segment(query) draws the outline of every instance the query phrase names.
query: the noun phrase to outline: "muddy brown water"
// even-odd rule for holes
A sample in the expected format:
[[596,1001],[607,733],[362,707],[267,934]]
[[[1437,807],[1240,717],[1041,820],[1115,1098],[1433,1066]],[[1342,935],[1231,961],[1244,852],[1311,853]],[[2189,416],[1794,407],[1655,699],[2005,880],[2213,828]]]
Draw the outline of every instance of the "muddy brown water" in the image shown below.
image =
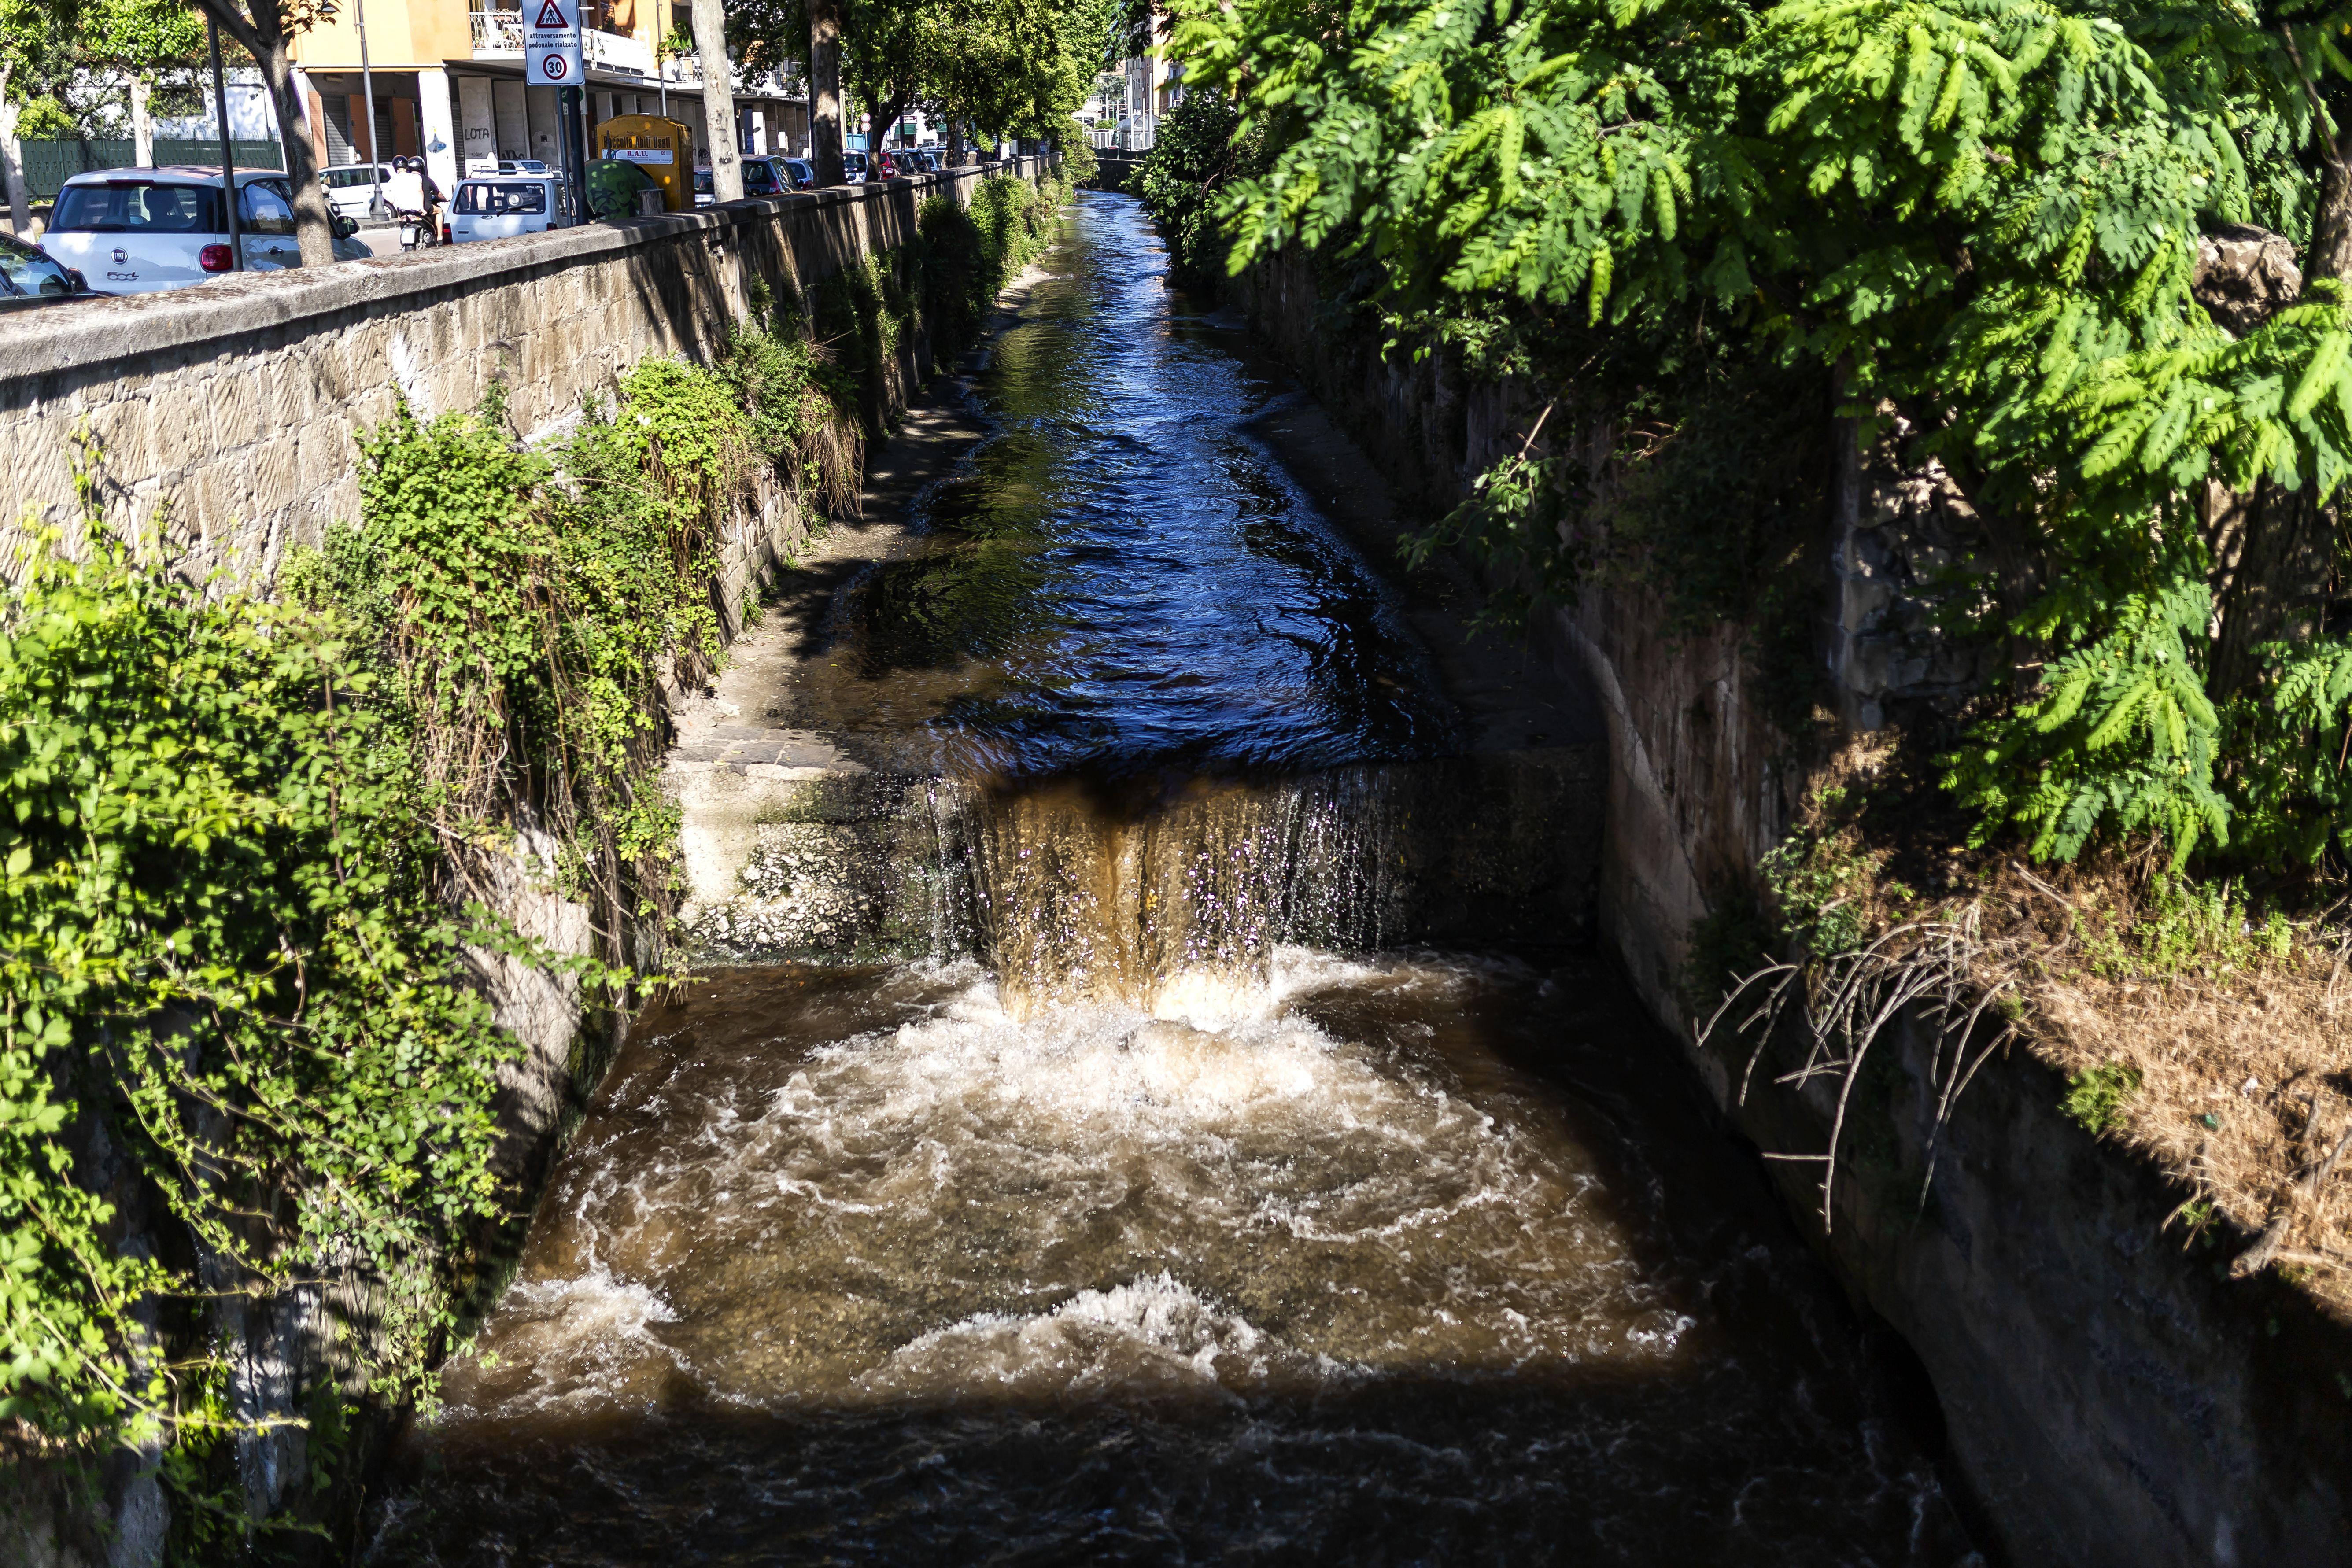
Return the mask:
[[[1048,845],[1011,829],[985,852],[1005,958],[709,971],[641,1021],[543,1194],[514,1282],[404,1447],[400,1481],[371,1514],[365,1558],[379,1563],[1957,1563],[1971,1557],[1926,1446],[1928,1421],[1864,1349],[1861,1330],[1604,965],[1575,953],[1328,952],[1268,940],[1171,978],[1170,907],[1102,855],[1076,881],[1040,872]],[[1074,800],[1132,820],[1161,781],[1442,755],[1459,731],[1383,586],[1244,428],[1271,388],[1161,281],[1165,255],[1130,200],[1085,195],[1025,314],[973,386],[999,434],[928,501],[930,534],[845,593],[806,713],[899,764],[918,758],[1015,800],[1033,787],[1065,839]],[[1251,878],[1210,879],[1225,902],[1265,897]],[[1096,967],[1086,985],[1036,984],[1055,965]],[[1141,940],[1101,941],[1104,906]]]

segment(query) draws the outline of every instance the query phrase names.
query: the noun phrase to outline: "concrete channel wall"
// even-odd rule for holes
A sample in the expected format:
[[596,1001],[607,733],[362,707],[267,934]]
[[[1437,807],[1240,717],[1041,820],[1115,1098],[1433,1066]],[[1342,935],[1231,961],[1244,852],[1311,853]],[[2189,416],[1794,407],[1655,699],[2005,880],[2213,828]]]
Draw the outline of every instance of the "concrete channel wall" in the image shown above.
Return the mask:
[[[117,525],[142,523],[161,509],[192,551],[190,567],[265,585],[291,545],[316,541],[330,521],[359,513],[356,432],[385,419],[401,395],[423,416],[476,404],[495,379],[505,382],[513,426],[535,437],[554,432],[639,359],[670,353],[707,358],[747,311],[751,283],[807,285],[907,242],[924,200],[943,194],[967,205],[982,171],[969,169],[564,230],[299,271],[237,275],[194,289],[0,315],[0,528],[63,524],[75,515],[76,434],[85,430],[101,450],[105,508]],[[992,166],[1034,180],[1049,161],[1031,157]]]
[[[1933,1187],[1921,1204],[1937,1042],[1933,1027],[1906,1017],[1882,1047],[1892,1071],[1872,1089],[1871,1156],[1838,1184],[1833,1231],[1820,1223],[1819,1165],[1771,1164],[1790,1209],[1856,1301],[1905,1342],[1935,1390],[1927,1417],[1948,1435],[1949,1473],[1996,1560],[2020,1564],[2352,1563],[2352,1392],[2328,1373],[2352,1355],[2352,1331],[2274,1273],[2232,1282],[2214,1264],[2248,1243],[2190,1252],[2163,1233],[2167,1214],[2189,1195],[2142,1158],[2095,1139],[2062,1111],[2059,1076],[2016,1048],[1973,1078],[1942,1135]],[[1826,1143],[1835,1089],[1736,1090],[1746,1050],[1698,1047],[1681,979],[1696,922],[1753,884],[1758,860],[1787,832],[1807,780],[1762,712],[1758,677],[1737,630],[1675,639],[1640,591],[1604,583],[1538,628],[1558,668],[1588,688],[1606,717],[1609,744],[1599,920],[1602,939],[1657,1021],[1679,1042],[1733,1136],[1768,1151],[1820,1151]],[[1307,261],[1292,254],[1258,266],[1243,282],[1248,318],[1428,518],[1450,510],[1479,472],[1514,449],[1544,405],[1528,388],[1465,378],[1444,357],[1383,359],[1375,336],[1329,331]],[[1906,606],[1957,520],[1934,481],[1853,467],[1840,479],[1821,645],[1846,729],[1864,731],[1971,680],[1963,650],[1943,646]],[[1554,412],[1560,445],[1602,476],[1614,434]]]

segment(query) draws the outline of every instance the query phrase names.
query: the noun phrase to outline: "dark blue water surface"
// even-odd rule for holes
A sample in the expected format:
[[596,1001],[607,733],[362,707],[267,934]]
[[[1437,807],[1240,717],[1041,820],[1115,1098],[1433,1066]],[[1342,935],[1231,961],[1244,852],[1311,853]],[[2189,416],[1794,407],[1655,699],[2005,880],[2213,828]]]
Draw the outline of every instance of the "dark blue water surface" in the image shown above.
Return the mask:
[[921,497],[917,522],[929,531],[905,555],[872,569],[841,600],[829,630],[833,647],[798,691],[795,721],[863,741],[893,761],[1003,779],[1068,771],[1286,769],[1430,755],[1450,745],[1454,731],[1429,666],[1384,586],[1248,427],[1282,391],[1247,361],[1241,332],[1216,325],[1166,288],[1166,247],[1131,198],[1084,192],[1014,327],[1000,336],[969,389],[994,432],[951,477]]

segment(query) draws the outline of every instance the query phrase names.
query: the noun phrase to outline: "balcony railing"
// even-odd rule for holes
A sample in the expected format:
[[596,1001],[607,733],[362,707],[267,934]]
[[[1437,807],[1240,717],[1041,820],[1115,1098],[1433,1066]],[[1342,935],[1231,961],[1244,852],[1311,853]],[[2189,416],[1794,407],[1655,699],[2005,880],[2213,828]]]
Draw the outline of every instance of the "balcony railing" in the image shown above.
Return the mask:
[[[651,47],[635,37],[591,28],[583,31],[583,45],[586,66],[620,74],[651,78],[655,72]],[[471,13],[472,56],[477,58],[520,58],[525,51],[524,18],[520,11],[489,10]]]
[[1095,151],[1122,153],[1139,153],[1150,152],[1155,142],[1157,117],[1139,117],[1127,125],[1113,131],[1091,130],[1087,132],[1089,144]]

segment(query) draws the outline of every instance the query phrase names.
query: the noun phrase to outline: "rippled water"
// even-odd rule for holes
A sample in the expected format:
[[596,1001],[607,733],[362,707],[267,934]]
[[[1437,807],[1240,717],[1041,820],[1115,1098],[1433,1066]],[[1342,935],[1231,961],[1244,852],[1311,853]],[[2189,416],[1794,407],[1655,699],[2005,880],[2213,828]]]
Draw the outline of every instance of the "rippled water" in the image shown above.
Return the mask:
[[1191,312],[1164,288],[1165,249],[1130,198],[1086,193],[1017,325],[998,338],[973,387],[994,433],[958,474],[921,498],[918,519],[931,531],[915,550],[866,575],[838,605],[832,649],[796,687],[793,722],[841,737],[869,761],[899,770],[940,766],[967,777],[1029,777],[1085,763],[1096,776],[1148,769],[1299,768],[1434,753],[1452,741],[1453,720],[1388,593],[1249,428],[1281,390],[1246,359],[1243,336]]
[[446,1386],[450,1405],[430,1434],[437,1476],[394,1512],[380,1562],[1475,1562],[1950,1563],[1963,1551],[1927,1464],[1877,1401],[1850,1324],[1745,1173],[1727,1167],[1675,1079],[1624,1047],[1641,1032],[1596,971],[1430,957],[1349,962],[1293,950],[1239,1010],[1183,1020],[1081,1006],[1015,1022],[980,971],[797,969],[715,974],[646,1023],[541,1205],[520,1279]]
[[383,1564],[978,1563],[1957,1563],[1969,1555],[1921,1442],[1933,1418],[1884,1386],[1852,1317],[1604,968],[1586,958],[1318,952],[1280,942],[1360,940],[1412,853],[1448,847],[1411,876],[1423,889],[1477,842],[1412,826],[1465,812],[1430,781],[1373,792],[1377,833],[1326,821],[1348,791],[1284,792],[1265,772],[1444,753],[1454,721],[1376,581],[1245,433],[1267,387],[1160,287],[1160,251],[1124,197],[1083,196],[1047,285],[979,385],[1001,434],[932,504],[939,532],[845,595],[802,721],[854,732],[871,760],[930,761],[1000,792],[992,828],[967,845],[1003,976],[972,963],[759,968],[703,973],[641,1023],[551,1179],[512,1287],[446,1382],[446,1405],[405,1441],[401,1482],[373,1514],[367,1559]]

